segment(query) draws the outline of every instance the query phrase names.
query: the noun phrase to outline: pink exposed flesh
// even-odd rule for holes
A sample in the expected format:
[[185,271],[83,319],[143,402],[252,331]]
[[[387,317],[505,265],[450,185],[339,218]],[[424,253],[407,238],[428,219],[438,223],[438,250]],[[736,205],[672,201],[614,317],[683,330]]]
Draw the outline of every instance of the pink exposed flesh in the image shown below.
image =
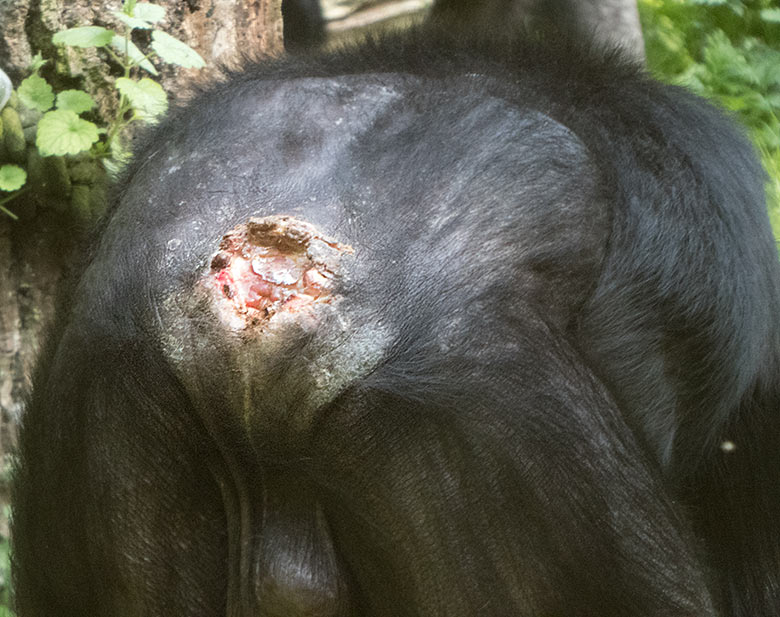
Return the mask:
[[[293,311],[316,302],[328,300],[334,276],[333,268],[341,254],[352,252],[350,247],[325,239],[310,224],[288,217],[265,217],[237,226],[222,238],[219,252],[213,257],[209,277],[219,298],[239,314],[254,320],[268,318],[281,310]],[[318,251],[312,249],[313,243],[317,243]]]

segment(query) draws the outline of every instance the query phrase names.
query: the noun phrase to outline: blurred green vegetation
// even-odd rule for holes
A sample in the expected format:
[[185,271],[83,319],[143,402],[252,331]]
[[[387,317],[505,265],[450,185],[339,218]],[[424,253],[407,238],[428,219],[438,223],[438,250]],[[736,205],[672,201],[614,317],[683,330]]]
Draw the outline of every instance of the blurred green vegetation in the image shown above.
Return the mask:
[[[0,533],[0,617],[13,617],[13,613],[10,609],[11,603],[11,583],[9,538],[6,532]],[[10,507],[4,506],[2,509],[2,521],[8,521],[10,513]]]
[[769,211],[776,237],[780,238],[780,6],[776,0],[639,0],[649,67],[657,78],[685,86],[733,111],[748,129],[759,151],[770,178],[768,185]]

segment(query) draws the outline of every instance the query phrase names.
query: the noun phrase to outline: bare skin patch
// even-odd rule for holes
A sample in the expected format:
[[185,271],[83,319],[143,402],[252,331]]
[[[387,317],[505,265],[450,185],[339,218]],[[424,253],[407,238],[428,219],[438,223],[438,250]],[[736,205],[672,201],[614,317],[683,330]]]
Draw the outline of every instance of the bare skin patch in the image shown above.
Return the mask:
[[259,218],[252,218],[228,232],[221,240],[218,251],[211,260],[205,284],[215,298],[218,314],[236,328],[265,323],[281,312],[293,313],[302,311],[315,304],[332,302],[333,287],[343,255],[354,253],[352,248],[325,236],[310,223],[288,216],[270,216]]

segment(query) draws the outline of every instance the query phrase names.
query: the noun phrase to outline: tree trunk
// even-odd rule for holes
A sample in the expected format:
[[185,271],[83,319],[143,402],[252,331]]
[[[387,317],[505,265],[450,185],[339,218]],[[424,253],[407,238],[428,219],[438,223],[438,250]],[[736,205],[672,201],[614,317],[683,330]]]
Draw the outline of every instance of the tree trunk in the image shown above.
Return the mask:
[[[85,242],[84,225],[73,208],[78,180],[72,174],[74,161],[51,157],[41,161],[47,166],[45,187],[31,187],[29,193],[5,205],[20,216],[17,222],[0,212],[0,457],[6,469],[15,441],[16,427],[36,356],[46,330],[55,315],[55,299],[69,265],[79,258]],[[103,51],[56,47],[51,42],[52,33],[71,27],[95,24],[114,28],[110,10],[120,10],[121,1],[55,0],[0,0],[0,68],[8,74],[16,86],[25,77],[33,55],[39,52],[50,61],[41,72],[55,88],[81,88],[91,93],[98,103],[98,115],[107,118],[116,105],[112,89],[104,87],[114,78]],[[188,43],[207,61],[207,68],[202,70],[162,68],[159,79],[172,103],[186,94],[188,83],[211,78],[217,64],[229,62],[236,56],[236,50],[260,54],[277,54],[282,48],[280,0],[155,0],[156,4],[166,7],[166,19],[159,26],[168,33]],[[31,144],[21,159],[11,160],[0,139],[0,163],[30,161]],[[0,505],[7,500],[7,474],[1,474]]]
[[603,42],[619,44],[636,58],[643,61],[645,57],[644,45],[636,0],[578,0],[578,18],[595,32],[597,38]]

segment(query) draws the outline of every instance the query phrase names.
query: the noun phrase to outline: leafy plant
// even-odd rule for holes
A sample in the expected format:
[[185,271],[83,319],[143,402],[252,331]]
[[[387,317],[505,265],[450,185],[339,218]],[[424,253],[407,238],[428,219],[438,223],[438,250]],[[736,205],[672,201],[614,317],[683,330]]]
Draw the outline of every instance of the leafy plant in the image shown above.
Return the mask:
[[[4,617],[5,615],[12,616],[13,614],[10,609],[6,608],[11,604],[10,599],[11,579],[10,556],[10,538],[4,533],[0,535],[0,617]],[[2,513],[3,520],[8,521],[11,515],[10,506],[4,506]]]
[[660,78],[683,85],[706,97],[713,99],[738,116],[748,129],[757,146],[770,177],[768,188],[770,215],[776,234],[780,238],[780,11],[775,0],[640,0],[639,6],[642,17],[649,66]]
[[[14,192],[22,188],[26,181],[27,175],[24,169],[16,165],[8,164],[0,166],[0,190]],[[0,198],[0,211],[15,219],[18,217],[14,214],[3,205],[18,195],[18,193],[16,193],[2,198]]]
[[[79,48],[101,48],[120,65],[123,75],[115,80],[113,85],[117,99],[116,111],[105,127],[84,116],[96,106],[94,99],[85,91],[73,89],[56,93],[40,72],[46,61],[37,55],[30,68],[31,74],[21,82],[16,91],[18,102],[26,109],[41,114],[35,127],[35,146],[41,157],[69,157],[85,154],[93,161],[100,161],[104,169],[110,173],[115,172],[130,158],[122,139],[126,128],[135,122],[154,123],[167,109],[168,103],[166,93],[157,81],[143,73],[153,76],[159,75],[151,60],[157,60],[187,68],[202,68],[205,64],[203,59],[189,46],[156,27],[165,17],[165,8],[151,3],[124,0],[121,11],[112,11],[111,15],[119,26],[116,30],[95,26],[76,27],[55,33],[52,38],[53,43]],[[28,175],[20,164],[0,164],[0,191],[12,193],[0,198],[0,211],[16,218],[4,205],[23,192]],[[0,134],[7,128],[6,149],[20,159],[24,152],[24,132],[14,109],[6,109],[1,117]],[[143,53],[131,38],[133,30],[149,30],[151,38],[150,51]],[[8,143],[12,138],[16,140],[9,148]]]

